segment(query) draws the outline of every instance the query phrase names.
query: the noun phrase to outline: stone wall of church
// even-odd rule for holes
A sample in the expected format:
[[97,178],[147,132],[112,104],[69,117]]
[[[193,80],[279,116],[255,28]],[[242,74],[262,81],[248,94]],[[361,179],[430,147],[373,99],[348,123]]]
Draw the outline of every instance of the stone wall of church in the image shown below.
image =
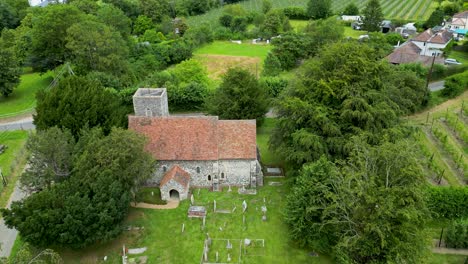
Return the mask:
[[179,198],[180,200],[184,200],[188,198],[188,190],[190,185],[186,188],[176,181],[172,179],[160,189],[161,193],[161,199],[166,201],[170,199],[170,191],[172,190],[176,190],[179,194]]
[[251,182],[251,176],[254,178],[258,185],[262,186],[263,180],[259,182],[259,177],[257,177],[257,169],[260,169],[261,174],[261,168],[258,168],[259,164],[256,160],[221,160],[219,161],[158,161],[158,164],[152,178],[147,181],[147,184],[153,186],[159,186],[159,184],[164,175],[172,166],[177,165],[189,173],[191,176],[190,187],[211,187],[214,181],[218,181],[221,186],[225,186],[229,185],[234,186],[240,186],[242,185],[249,186]]

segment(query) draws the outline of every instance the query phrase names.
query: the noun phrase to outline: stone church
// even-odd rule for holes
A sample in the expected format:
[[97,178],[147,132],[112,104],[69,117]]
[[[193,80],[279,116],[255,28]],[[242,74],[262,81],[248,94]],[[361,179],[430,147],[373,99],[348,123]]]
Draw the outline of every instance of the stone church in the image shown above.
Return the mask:
[[190,187],[207,187],[215,191],[219,190],[223,186],[242,186],[254,188],[263,185],[263,176],[260,164],[257,158],[256,133],[256,120],[219,120],[217,116],[174,116],[169,114],[166,88],[139,88],[133,96],[134,114],[129,116],[129,129],[146,136],[148,140],[146,148],[158,162],[152,178],[148,181],[148,185],[160,186],[162,199],[167,200],[173,197],[178,197],[182,200],[187,198]]

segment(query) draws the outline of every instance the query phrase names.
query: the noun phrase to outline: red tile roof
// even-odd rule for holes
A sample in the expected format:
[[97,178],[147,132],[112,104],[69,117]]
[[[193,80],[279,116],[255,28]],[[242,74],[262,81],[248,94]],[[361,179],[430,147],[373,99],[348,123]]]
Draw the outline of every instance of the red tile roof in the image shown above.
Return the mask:
[[452,36],[452,33],[447,30],[445,30],[435,33],[430,29],[427,29],[427,30],[421,33],[411,40],[414,41],[426,42],[431,43],[444,44],[450,41]]
[[465,24],[465,23],[462,19],[458,18],[454,18],[451,23],[453,25],[459,25],[464,26]]
[[419,34],[411,40],[416,41],[427,42],[431,37],[433,34],[431,29],[427,29],[427,30]]
[[[395,64],[414,63],[419,62],[426,66],[431,66],[433,57],[429,56],[425,56],[419,55],[421,50],[421,49],[411,42],[409,42],[396,49],[389,55],[385,58],[391,63]],[[443,64],[443,57],[436,57],[435,62],[439,64]]]
[[172,179],[173,179],[180,184],[185,188],[187,188],[190,181],[190,174],[181,168],[177,165],[174,165],[164,176],[160,183],[160,187],[164,186],[167,183]]
[[464,11],[460,13],[458,13],[453,16],[453,18],[468,18],[468,10],[466,11]]
[[158,160],[207,160],[230,159],[256,159],[256,126],[254,120],[239,120],[219,121],[217,117],[208,117],[204,116],[188,117],[175,116],[165,117],[151,117],[129,116],[129,129],[133,130],[148,137],[147,150]]

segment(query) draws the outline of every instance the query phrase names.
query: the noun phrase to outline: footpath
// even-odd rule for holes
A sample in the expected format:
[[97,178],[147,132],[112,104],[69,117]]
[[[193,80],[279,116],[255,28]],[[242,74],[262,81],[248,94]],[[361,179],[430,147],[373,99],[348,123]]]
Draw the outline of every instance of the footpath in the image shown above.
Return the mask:
[[[10,254],[13,246],[19,232],[15,229],[11,229],[7,227],[4,223],[3,217],[1,220],[0,218],[0,258],[4,257],[8,257]],[[23,199],[26,195],[26,193],[21,190],[17,184],[7,204],[6,208],[10,208],[12,202],[17,201]]]

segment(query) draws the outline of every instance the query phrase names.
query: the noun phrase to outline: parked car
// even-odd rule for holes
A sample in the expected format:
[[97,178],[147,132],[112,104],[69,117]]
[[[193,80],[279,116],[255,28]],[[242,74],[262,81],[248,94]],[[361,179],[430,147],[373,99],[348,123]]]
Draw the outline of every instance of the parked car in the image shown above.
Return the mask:
[[456,61],[458,60],[454,59],[448,58],[449,59],[445,59],[444,63],[447,65],[460,65],[463,63]]

